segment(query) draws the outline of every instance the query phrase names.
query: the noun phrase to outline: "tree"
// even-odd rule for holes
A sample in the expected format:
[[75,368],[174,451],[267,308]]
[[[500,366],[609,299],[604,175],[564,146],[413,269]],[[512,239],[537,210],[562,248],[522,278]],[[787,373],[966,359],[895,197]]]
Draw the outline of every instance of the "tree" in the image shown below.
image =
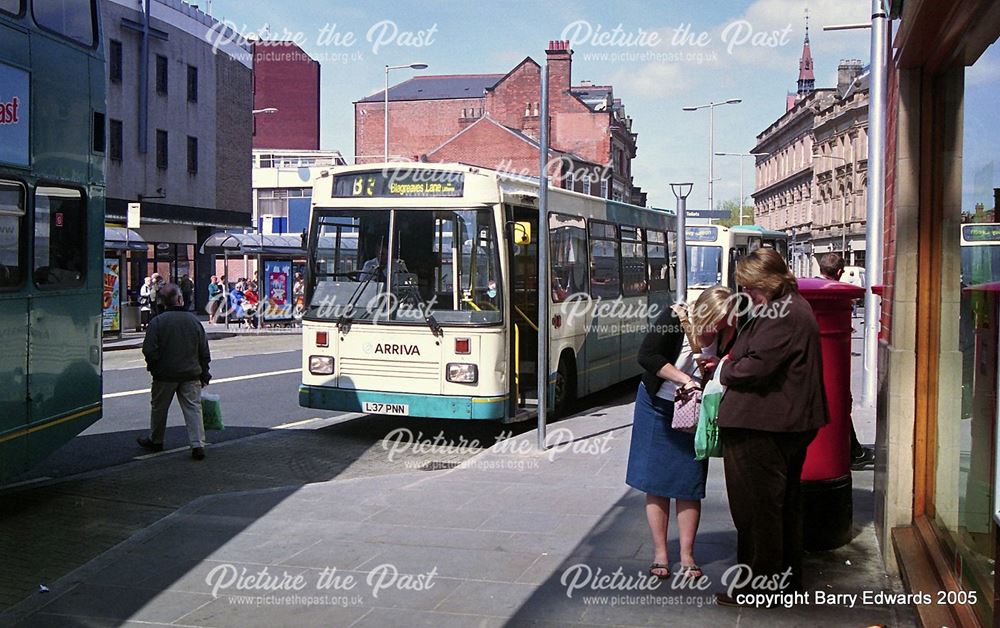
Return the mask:
[[[739,204],[737,200],[726,200],[721,205],[719,209],[728,210],[730,215],[729,218],[717,220],[716,224],[728,227],[736,226],[740,225]],[[754,217],[753,213],[754,207],[751,205],[743,207],[743,224],[746,225],[754,224]]]

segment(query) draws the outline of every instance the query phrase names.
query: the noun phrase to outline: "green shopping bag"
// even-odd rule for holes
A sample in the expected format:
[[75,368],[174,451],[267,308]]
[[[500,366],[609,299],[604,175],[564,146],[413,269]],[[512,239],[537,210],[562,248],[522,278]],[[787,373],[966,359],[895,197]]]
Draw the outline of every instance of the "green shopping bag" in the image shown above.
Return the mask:
[[721,365],[716,368],[715,373],[703,390],[699,418],[695,434],[695,459],[702,460],[712,457],[723,457],[723,447],[717,422],[719,407],[726,389],[720,382]]
[[206,430],[224,430],[222,415],[220,397],[214,394],[202,393],[201,398],[201,402],[203,417],[203,425]]

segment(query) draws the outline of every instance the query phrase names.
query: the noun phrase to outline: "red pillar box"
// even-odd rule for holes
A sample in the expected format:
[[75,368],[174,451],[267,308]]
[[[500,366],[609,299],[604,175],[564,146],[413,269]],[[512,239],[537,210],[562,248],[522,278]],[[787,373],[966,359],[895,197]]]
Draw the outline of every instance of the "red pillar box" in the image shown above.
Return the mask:
[[810,303],[819,326],[825,388],[830,422],[820,430],[808,449],[801,477],[802,481],[804,544],[807,550],[833,549],[849,542],[852,536],[853,513],[850,459],[850,435],[852,424],[851,371],[852,301],[865,295],[864,289],[850,284],[823,279],[799,278],[798,283],[800,294]]

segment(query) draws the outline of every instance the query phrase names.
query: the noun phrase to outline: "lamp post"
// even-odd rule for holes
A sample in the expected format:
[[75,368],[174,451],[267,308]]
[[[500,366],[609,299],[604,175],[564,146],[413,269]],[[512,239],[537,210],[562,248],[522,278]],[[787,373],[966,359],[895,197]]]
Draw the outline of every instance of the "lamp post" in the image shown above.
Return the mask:
[[278,112],[278,109],[274,107],[266,107],[259,109],[254,109],[250,112],[254,115],[259,114],[273,114]]
[[693,183],[670,183],[671,189],[676,198],[677,228],[677,236],[676,267],[677,281],[675,299],[675,303],[683,303],[687,301],[686,239],[686,201],[693,188]]
[[714,209],[713,203],[714,197],[714,107],[729,104],[737,104],[743,101],[738,98],[733,98],[719,102],[711,102],[703,105],[695,106],[687,106],[682,108],[683,111],[696,111],[704,108],[708,108],[710,112],[710,150],[708,190],[708,211]]
[[[258,233],[260,241],[260,250],[257,257],[257,290],[258,300],[257,307],[258,331],[263,331],[265,309],[266,309],[263,263],[264,236],[263,231],[263,222],[259,210],[255,202],[254,213],[255,224],[258,228]],[[251,110],[252,115],[263,114],[273,114],[278,112],[278,108],[274,107],[266,107]],[[244,266],[245,273],[247,265],[245,261]],[[228,326],[228,311],[227,313],[227,328]]]
[[[743,160],[739,159],[740,169],[739,168],[740,175],[739,219],[739,223],[741,226],[744,224],[743,217],[744,202],[743,169]],[[768,152],[749,152],[745,153],[731,152],[715,152],[714,155],[719,156],[733,156],[737,157],[760,156],[766,156],[771,154]]]
[[403,69],[407,68],[417,70],[427,69],[428,65],[424,63],[411,63],[413,64],[391,65],[385,65],[385,72],[384,95],[384,161],[388,163],[389,157],[388,107],[389,100],[388,96],[389,82],[389,71],[397,69]]

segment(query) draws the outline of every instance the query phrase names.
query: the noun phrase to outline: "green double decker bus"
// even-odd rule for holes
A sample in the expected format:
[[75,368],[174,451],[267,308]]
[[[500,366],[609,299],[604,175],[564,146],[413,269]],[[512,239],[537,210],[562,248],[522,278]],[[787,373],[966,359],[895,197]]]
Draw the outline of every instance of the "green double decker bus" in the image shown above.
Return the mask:
[[105,75],[98,0],[0,0],[0,484],[18,476],[101,417],[101,360],[104,202],[105,194]]

